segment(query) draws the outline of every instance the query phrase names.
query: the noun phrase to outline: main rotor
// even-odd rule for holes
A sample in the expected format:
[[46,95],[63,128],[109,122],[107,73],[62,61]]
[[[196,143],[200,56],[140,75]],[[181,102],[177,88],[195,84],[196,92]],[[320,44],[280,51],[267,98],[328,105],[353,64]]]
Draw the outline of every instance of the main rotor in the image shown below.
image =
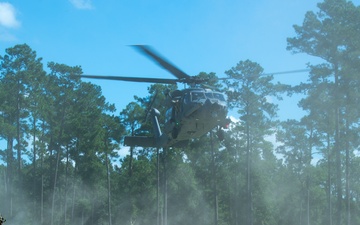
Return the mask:
[[[209,79],[198,77],[200,76],[191,76],[184,72],[154,51],[150,46],[144,45],[130,45],[144,55],[152,60],[156,63],[161,67],[171,73],[176,79],[140,77],[113,76],[93,75],[80,75],[80,77],[86,78],[99,79],[112,80],[123,81],[136,82],[151,83],[172,84],[183,83],[188,85],[191,87],[195,87],[201,85],[206,88],[217,89],[206,84]],[[268,75],[306,72],[310,69],[303,69],[301,70],[296,70],[283,72],[269,73],[258,74],[257,76]],[[217,78],[217,80],[223,80],[234,79],[236,78]]]
[[153,83],[170,84],[183,83],[187,84],[192,87],[204,83],[209,79],[200,78],[196,76],[191,76],[184,72],[168,61],[163,57],[162,57],[148,46],[146,45],[130,45],[144,55],[152,60],[156,63],[161,67],[169,72],[176,77],[176,79],[156,78],[136,77],[114,76],[90,75],[81,75],[81,77],[88,78],[99,79],[114,80],[123,81],[138,82]]

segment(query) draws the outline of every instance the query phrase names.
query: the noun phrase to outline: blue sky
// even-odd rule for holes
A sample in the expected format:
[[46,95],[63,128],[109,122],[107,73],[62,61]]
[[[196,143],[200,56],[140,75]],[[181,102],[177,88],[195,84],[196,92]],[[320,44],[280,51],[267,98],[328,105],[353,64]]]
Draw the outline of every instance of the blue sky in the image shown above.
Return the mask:
[[[286,38],[295,36],[293,24],[301,25],[306,11],[318,11],[316,4],[320,1],[304,0],[185,0],[174,1],[164,0],[34,0],[12,0],[4,1],[0,0],[0,54],[5,54],[4,49],[19,44],[27,43],[43,60],[44,65],[50,61],[66,64],[70,66],[81,65],[85,74],[173,78],[170,74],[128,46],[134,44],[146,44],[151,46],[182,70],[191,75],[195,75],[201,72],[214,72],[220,77],[225,77],[224,72],[234,66],[241,60],[249,59],[260,64],[266,72],[286,71],[306,68],[306,62],[316,63],[316,59],[303,54],[294,55],[286,49]],[[108,102],[114,103],[120,112],[132,99],[134,95],[146,96],[148,84],[92,80],[92,83],[100,85]],[[296,74],[278,75],[275,79],[288,84],[295,84],[306,80],[307,74]],[[292,98],[282,103],[283,107],[296,109],[298,99]],[[278,113],[283,117],[290,115],[283,110]],[[353,1],[357,6],[359,1]]]

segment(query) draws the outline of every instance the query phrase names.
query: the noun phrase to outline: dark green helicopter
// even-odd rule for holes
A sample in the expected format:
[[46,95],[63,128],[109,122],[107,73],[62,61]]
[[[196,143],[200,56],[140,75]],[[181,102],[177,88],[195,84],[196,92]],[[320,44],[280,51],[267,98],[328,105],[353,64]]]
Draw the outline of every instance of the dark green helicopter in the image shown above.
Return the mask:
[[81,75],[81,77],[86,78],[102,79],[123,81],[156,83],[169,84],[183,83],[189,85],[189,88],[174,91],[166,93],[168,110],[166,112],[163,132],[160,128],[158,117],[160,113],[157,109],[152,108],[150,114],[153,123],[154,133],[154,137],[142,136],[126,136],[123,143],[128,146],[157,147],[159,148],[184,145],[190,140],[201,136],[218,127],[219,137],[221,137],[222,128],[227,128],[231,120],[227,116],[228,111],[226,99],[224,94],[204,84],[207,80],[195,76],[191,76],[185,73],[166,60],[147,46],[141,45],[134,45],[136,49],[156,62],[162,67],[174,75],[178,79],[147,78],[143,77],[102,76],[90,75]]

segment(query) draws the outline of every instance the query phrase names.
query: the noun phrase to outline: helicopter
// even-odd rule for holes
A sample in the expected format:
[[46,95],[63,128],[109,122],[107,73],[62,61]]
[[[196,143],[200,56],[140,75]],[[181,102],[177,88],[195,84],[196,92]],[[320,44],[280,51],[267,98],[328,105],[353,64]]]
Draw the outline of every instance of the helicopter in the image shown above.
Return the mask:
[[162,57],[148,46],[144,45],[132,45],[140,52],[154,61],[177,78],[173,79],[154,78],[138,77],[110,76],[88,75],[80,75],[80,77],[85,78],[113,80],[121,81],[172,84],[183,83],[190,87],[181,90],[169,91],[165,93],[166,97],[167,109],[165,115],[165,120],[162,131],[160,128],[159,119],[160,112],[153,107],[150,111],[150,116],[153,124],[154,136],[124,136],[124,145],[129,146],[154,147],[161,148],[182,146],[187,144],[191,139],[198,138],[218,127],[218,135],[221,140],[223,130],[228,127],[230,120],[227,116],[228,110],[226,98],[224,94],[212,87],[205,84],[207,80],[194,76],[190,76]]

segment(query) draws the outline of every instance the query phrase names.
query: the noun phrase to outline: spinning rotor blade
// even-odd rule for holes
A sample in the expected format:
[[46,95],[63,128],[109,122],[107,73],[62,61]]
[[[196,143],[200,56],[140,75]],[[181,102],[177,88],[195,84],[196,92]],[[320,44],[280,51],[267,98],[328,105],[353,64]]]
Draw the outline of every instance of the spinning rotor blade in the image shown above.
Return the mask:
[[[275,75],[286,74],[297,73],[308,72],[311,70],[309,69],[300,69],[298,70],[286,71],[270,73],[264,73],[256,75],[257,76],[264,76]],[[237,79],[235,78],[226,77],[224,78],[218,78],[218,80],[222,80]],[[255,74],[250,74],[247,76],[255,76]]]
[[109,76],[91,75],[81,75],[79,76],[83,78],[100,79],[110,80],[125,81],[135,82],[154,83],[171,84],[175,84],[180,81],[176,79],[171,79],[153,78],[149,78],[135,77],[131,77],[113,76]]
[[162,57],[161,57],[156,53],[152,50],[151,50],[149,46],[141,45],[131,45],[145,55],[149,57],[159,64],[162,67],[168,71],[179,79],[181,79],[186,80],[191,78],[192,77],[179,69],[169,62]]
[[260,74],[260,76],[273,75],[287,74],[294,73],[308,72],[311,70],[309,69],[302,69],[298,70],[286,71],[281,72],[267,73]]

